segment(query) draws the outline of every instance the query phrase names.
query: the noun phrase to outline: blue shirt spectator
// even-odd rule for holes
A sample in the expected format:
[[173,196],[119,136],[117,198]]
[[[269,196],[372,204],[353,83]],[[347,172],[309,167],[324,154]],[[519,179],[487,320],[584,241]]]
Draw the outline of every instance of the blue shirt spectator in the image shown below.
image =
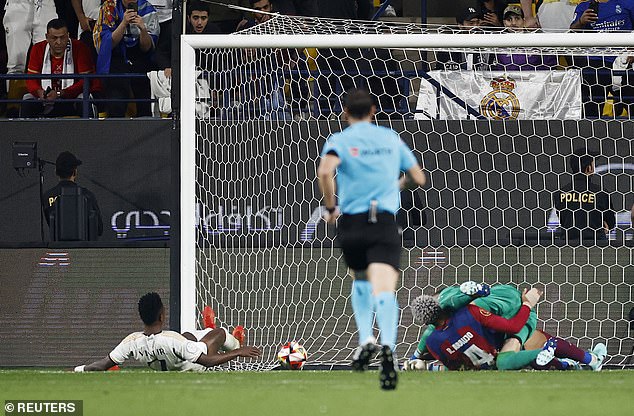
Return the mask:
[[634,0],[608,0],[604,2],[598,2],[598,15],[589,9],[590,3],[589,1],[584,2],[577,5],[570,29],[580,29],[593,30],[598,32],[619,31],[632,31],[634,27]]

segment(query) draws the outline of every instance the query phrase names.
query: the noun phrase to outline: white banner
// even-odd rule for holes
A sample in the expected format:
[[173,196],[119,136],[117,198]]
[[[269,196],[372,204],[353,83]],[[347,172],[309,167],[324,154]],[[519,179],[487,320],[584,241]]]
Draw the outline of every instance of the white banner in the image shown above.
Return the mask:
[[581,74],[577,68],[563,71],[432,71],[427,73],[446,90],[441,91],[429,81],[422,78],[416,110],[415,119],[477,119],[479,113],[486,118],[494,120],[517,119],[580,119],[582,111],[581,90]]

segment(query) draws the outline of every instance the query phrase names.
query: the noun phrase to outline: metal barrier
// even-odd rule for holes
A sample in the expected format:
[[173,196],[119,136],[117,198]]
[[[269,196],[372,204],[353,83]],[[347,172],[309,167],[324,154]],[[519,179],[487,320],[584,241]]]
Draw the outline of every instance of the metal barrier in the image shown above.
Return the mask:
[[[122,99],[90,98],[90,83],[85,81],[92,79],[125,78],[147,78],[147,74],[137,73],[107,74],[33,74],[21,73],[19,74],[0,74],[0,82],[4,80],[23,79],[73,79],[82,78],[84,81],[82,94],[83,98],[67,99],[58,99],[62,102],[67,103],[71,103],[82,102],[82,118],[90,118],[90,107],[92,103],[125,102],[157,102],[157,99],[134,99],[128,98]],[[22,103],[29,100],[19,99],[0,99],[0,103]]]

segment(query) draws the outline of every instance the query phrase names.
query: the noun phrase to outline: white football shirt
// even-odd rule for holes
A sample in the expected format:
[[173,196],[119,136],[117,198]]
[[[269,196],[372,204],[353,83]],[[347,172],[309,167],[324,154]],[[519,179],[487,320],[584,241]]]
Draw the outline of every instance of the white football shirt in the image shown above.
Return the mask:
[[163,331],[157,334],[146,335],[142,332],[135,332],[126,337],[108,356],[117,364],[121,364],[128,359],[134,359],[146,363],[151,368],[158,371],[204,371],[208,368],[194,362],[202,355],[207,353],[207,345],[203,342],[190,341],[177,332],[171,331]]

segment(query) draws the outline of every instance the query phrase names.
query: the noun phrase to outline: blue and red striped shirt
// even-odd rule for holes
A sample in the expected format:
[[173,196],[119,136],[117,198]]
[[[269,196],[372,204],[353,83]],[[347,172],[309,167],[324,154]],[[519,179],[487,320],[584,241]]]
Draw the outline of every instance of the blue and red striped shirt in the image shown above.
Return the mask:
[[507,334],[517,333],[526,323],[530,313],[530,308],[524,304],[512,319],[506,319],[474,305],[469,305],[458,310],[452,317],[448,319],[444,326],[438,328],[427,338],[427,348],[433,356],[451,370],[466,369],[488,369],[494,366],[497,353],[502,346]]

